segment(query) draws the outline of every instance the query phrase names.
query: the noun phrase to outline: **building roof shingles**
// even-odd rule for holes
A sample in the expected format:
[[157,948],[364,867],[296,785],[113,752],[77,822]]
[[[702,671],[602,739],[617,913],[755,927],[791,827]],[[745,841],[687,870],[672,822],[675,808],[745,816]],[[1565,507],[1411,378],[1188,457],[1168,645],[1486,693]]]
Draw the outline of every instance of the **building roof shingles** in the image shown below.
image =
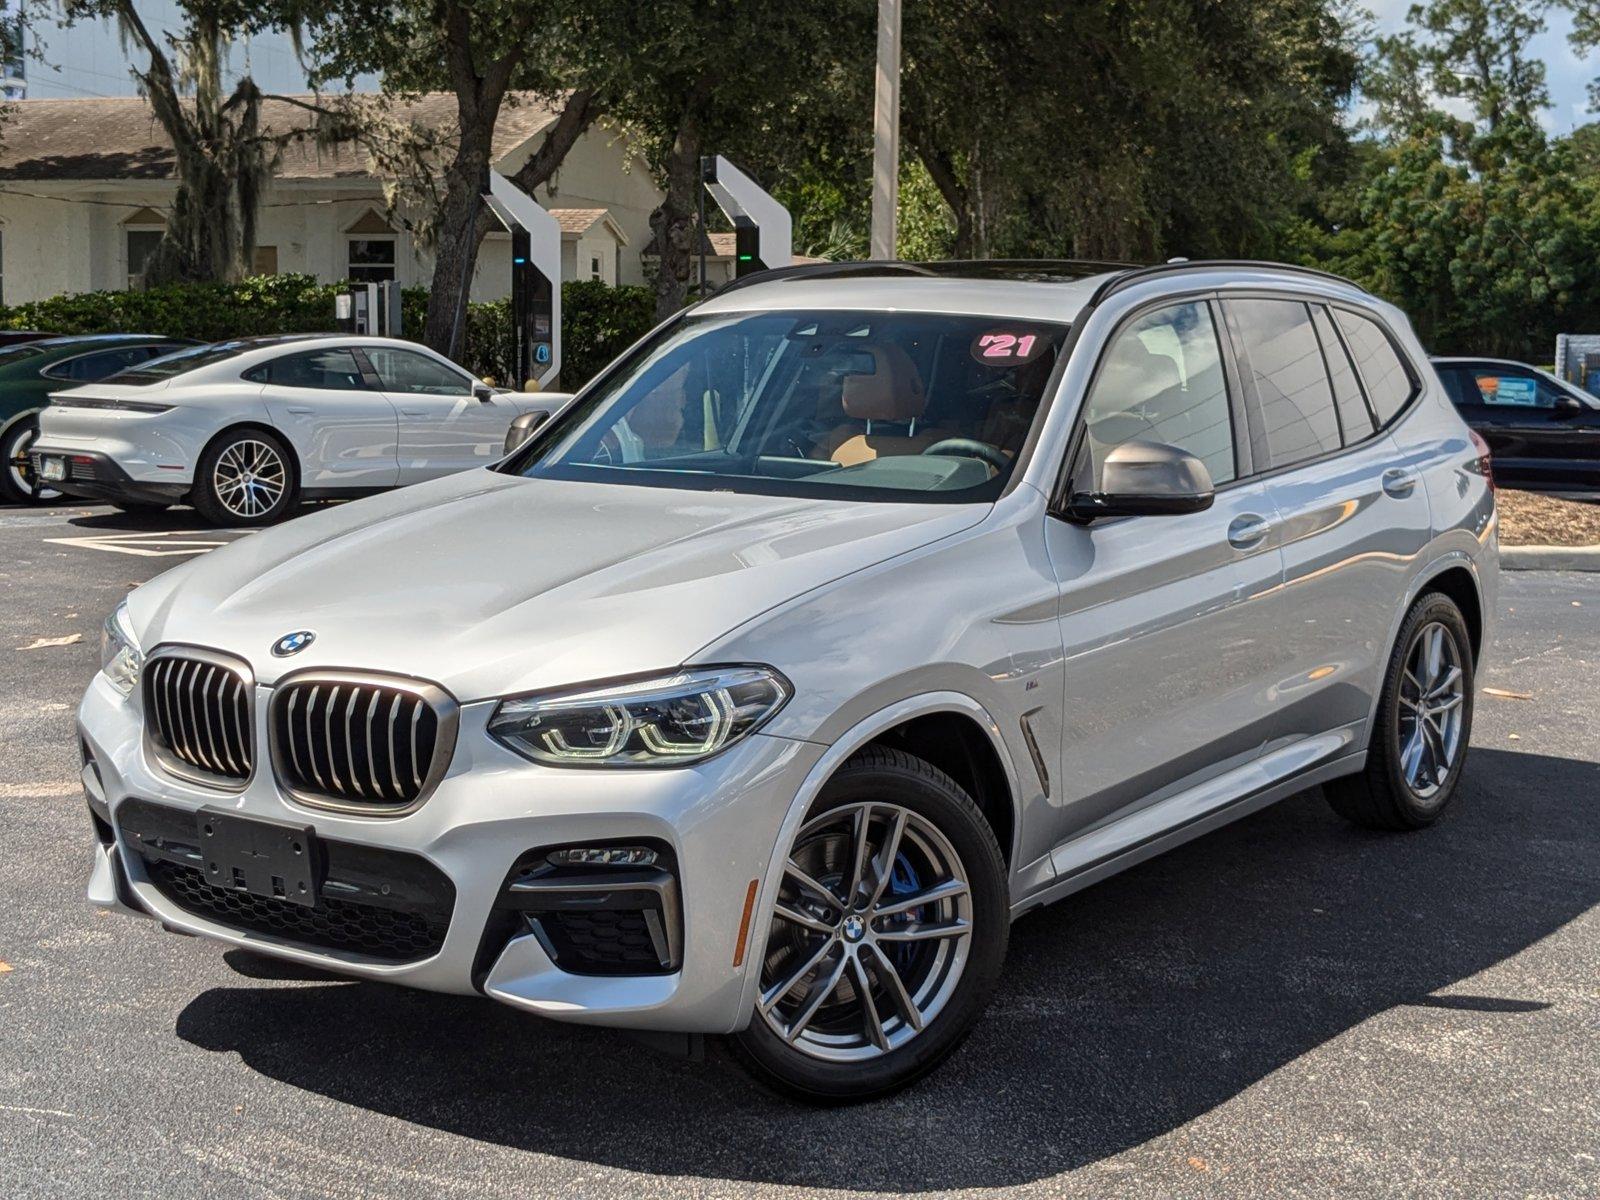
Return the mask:
[[[140,97],[13,101],[0,144],[0,179],[37,181],[145,179],[173,178],[175,155],[148,102]],[[349,142],[320,147],[309,137],[285,146],[275,176],[286,181],[370,177],[370,157],[364,149]],[[548,102],[530,95],[519,95],[503,109],[492,144],[497,160],[548,126],[557,117]],[[396,105],[392,115],[441,131],[455,128],[456,99],[449,93],[428,93]],[[280,100],[263,101],[263,125],[270,129],[307,128],[313,116],[305,110]]]

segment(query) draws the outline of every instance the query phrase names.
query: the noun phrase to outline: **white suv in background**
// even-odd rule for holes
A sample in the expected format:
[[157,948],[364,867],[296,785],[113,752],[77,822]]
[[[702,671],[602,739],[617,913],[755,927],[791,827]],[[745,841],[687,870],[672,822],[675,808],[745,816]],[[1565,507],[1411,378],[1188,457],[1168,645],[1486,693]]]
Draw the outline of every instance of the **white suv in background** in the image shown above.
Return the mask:
[[551,411],[552,397],[496,391],[448,360],[415,343],[387,338],[297,335],[233,340],[189,349],[139,365],[98,383],[56,393],[40,416],[40,431],[30,451],[40,479],[71,496],[112,501],[125,509],[159,508],[187,501],[216,526],[252,526],[272,523],[290,512],[299,499],[353,498],[492,463],[503,455],[509,427],[522,413]]
[[739,282],[656,330],[502,464],[306,517],[193,560],[134,591],[107,624],[104,663],[78,714],[95,850],[91,901],[181,930],[368,979],[487,998],[554,1020],[724,1036],[761,1078],[815,1100],[863,1099],[905,1085],[945,1058],[979,1019],[1001,974],[1011,919],[1293,793],[1323,783],[1340,814],[1372,829],[1421,829],[1447,809],[1467,760],[1476,668],[1496,612],[1496,511],[1482,458],[1399,311],[1335,277],[1260,264],[1183,264],[1085,277],[1070,264],[800,267]]

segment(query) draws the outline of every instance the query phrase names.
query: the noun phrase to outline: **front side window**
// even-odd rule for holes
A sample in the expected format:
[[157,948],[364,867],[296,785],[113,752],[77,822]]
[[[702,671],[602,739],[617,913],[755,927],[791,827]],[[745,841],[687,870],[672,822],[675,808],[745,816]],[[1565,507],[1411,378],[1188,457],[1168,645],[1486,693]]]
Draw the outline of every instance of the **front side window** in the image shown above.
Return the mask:
[[1369,399],[1381,425],[1388,425],[1409,402],[1416,390],[1413,378],[1385,331],[1373,319],[1342,309],[1335,309],[1335,315],[1365,387]]
[[1253,457],[1260,470],[1282,467],[1340,449],[1342,445],[1330,382],[1308,307],[1300,301],[1274,300],[1238,300],[1227,302],[1241,345],[1243,363],[1253,380],[1261,428],[1253,431]]
[[1085,449],[1074,473],[1076,491],[1099,491],[1104,458],[1114,448],[1129,441],[1147,441],[1173,446],[1197,457],[1205,464],[1214,484],[1227,483],[1237,477],[1232,418],[1215,326],[1208,303],[1196,301],[1163,308],[1137,318],[1114,335],[1095,378],[1085,408]]
[[1549,382],[1536,376],[1515,372],[1498,371],[1492,368],[1467,369],[1464,375],[1471,380],[1473,386],[1466,390],[1470,402],[1492,407],[1516,409],[1556,409],[1565,395]]
[[276,386],[324,390],[359,390],[365,387],[361,371],[350,349],[329,348],[286,355],[252,369],[243,376],[254,382],[262,382]]
[[367,347],[364,351],[385,390],[398,393],[450,396],[463,396],[472,394],[472,381],[461,373],[425,355],[416,352],[386,347]]
[[659,334],[505,468],[529,476],[818,497],[952,502],[990,500],[999,495],[1034,420],[1067,330],[1063,325],[985,316],[905,313],[785,311],[688,317]]

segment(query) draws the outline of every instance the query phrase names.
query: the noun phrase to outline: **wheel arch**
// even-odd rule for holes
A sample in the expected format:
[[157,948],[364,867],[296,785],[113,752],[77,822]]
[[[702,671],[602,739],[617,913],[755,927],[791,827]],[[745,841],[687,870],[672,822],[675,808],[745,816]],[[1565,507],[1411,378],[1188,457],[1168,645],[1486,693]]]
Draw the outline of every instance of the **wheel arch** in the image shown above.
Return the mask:
[[16,412],[0,421],[0,438],[5,437],[15,425],[31,417],[36,417],[43,411],[44,405],[39,407],[29,408]]
[[[955,731],[963,739],[982,738],[966,747],[983,763],[984,745],[992,758],[986,767],[999,773],[984,780],[991,803],[1004,803],[1006,832],[995,829],[1009,873],[1020,832],[1019,803],[1021,792],[1016,765],[990,713],[972,697],[956,692],[933,692],[906,698],[858,722],[827,747],[801,783],[780,826],[757,894],[743,955],[746,973],[740,1012],[753,1013],[760,972],[755,968],[769,933],[772,906],[777,896],[787,847],[794,838],[813,802],[836,771],[858,751],[877,742],[898,746],[916,754],[903,739],[922,745],[938,731]],[[977,796],[973,797],[993,826],[996,819]],[[992,789],[1003,781],[1005,795],[996,797]]]
[[192,487],[200,486],[200,465],[211,451],[221,440],[230,435],[247,431],[267,434],[287,449],[289,466],[293,474],[293,487],[297,493],[303,480],[304,467],[299,450],[283,432],[266,421],[247,419],[228,423],[207,438],[195,460],[195,469]]

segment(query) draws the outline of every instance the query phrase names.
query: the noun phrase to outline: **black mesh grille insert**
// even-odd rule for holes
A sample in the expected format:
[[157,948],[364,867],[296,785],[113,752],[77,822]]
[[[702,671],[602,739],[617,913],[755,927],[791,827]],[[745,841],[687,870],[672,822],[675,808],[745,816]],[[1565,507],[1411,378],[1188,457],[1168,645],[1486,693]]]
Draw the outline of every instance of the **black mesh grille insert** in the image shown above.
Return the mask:
[[661,969],[660,954],[653,940],[643,911],[614,910],[610,911],[550,913],[540,918],[565,967],[570,970],[600,970],[608,972],[630,967],[640,973],[658,973]]
[[146,663],[142,676],[145,716],[149,732],[160,748],[178,760],[211,775],[238,781],[249,779],[254,759],[248,685],[237,671],[210,660],[165,654]]
[[317,908],[309,908],[210,885],[199,869],[165,861],[146,861],[150,878],[163,895],[178,907],[233,928],[267,934],[312,947],[346,951],[395,962],[415,961],[436,954],[444,939],[449,918],[417,912],[408,912],[324,897]]
[[278,770],[283,782],[295,793],[382,810],[408,807],[420,797],[448,748],[441,745],[441,715],[426,697],[410,689],[378,683],[322,679],[290,683],[279,688],[272,705],[272,733]]

